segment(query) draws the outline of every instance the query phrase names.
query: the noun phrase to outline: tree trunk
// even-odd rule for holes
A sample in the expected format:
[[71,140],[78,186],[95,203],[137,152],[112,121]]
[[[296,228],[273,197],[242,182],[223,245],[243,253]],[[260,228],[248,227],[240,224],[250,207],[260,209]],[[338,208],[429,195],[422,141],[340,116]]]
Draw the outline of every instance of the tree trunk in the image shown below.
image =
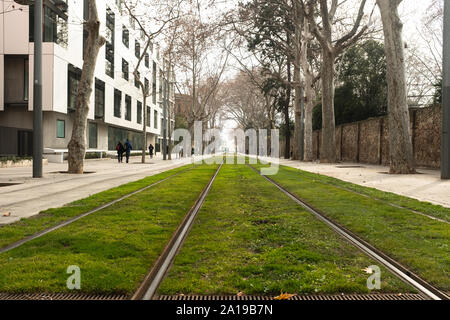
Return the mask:
[[86,41],[86,52],[76,98],[76,107],[73,122],[73,126],[71,139],[68,145],[68,172],[74,174],[83,174],[84,170],[84,161],[86,150],[86,128],[92,90],[94,75],[98,55],[100,48],[104,45],[105,40],[100,34],[100,22],[98,16],[96,4],[96,0],[89,0],[89,19],[86,23],[86,27],[88,32],[88,37]]
[[289,112],[291,93],[291,63],[288,59],[287,68],[287,76],[288,86],[286,92],[285,102],[284,109],[284,114],[286,127],[285,140],[285,146],[286,146],[284,155],[285,159],[290,159],[290,142],[291,138],[290,125],[290,119]]
[[314,103],[314,91],[312,87],[312,74],[305,74],[305,98],[304,123],[305,140],[304,147],[304,161],[313,161],[313,137],[312,122],[312,118]]
[[294,140],[293,153],[293,160],[303,160],[304,148],[304,128],[302,120],[303,120],[303,89],[300,76],[300,71],[299,67],[295,66],[294,72],[295,92],[294,102],[295,114]]
[[301,51],[300,62],[302,69],[304,77],[304,93],[305,97],[304,106],[304,154],[303,161],[313,161],[313,141],[312,136],[313,132],[312,127],[312,115],[314,104],[313,75],[312,71],[311,66],[308,60],[308,48],[309,42],[312,37],[309,29],[310,25],[306,17],[303,24],[303,33],[301,37]]
[[320,155],[320,159],[322,163],[336,163],[336,154],[335,131],[334,97],[334,54],[325,48],[323,48],[322,78],[322,143]]
[[410,127],[409,112],[407,102],[404,54],[403,50],[402,29],[402,24],[398,14],[398,6],[402,0],[388,1],[390,0],[376,0],[380,10],[382,19],[385,42],[385,47],[387,67],[388,99],[388,113],[389,135],[390,159],[390,174],[403,174],[414,173],[415,169]]

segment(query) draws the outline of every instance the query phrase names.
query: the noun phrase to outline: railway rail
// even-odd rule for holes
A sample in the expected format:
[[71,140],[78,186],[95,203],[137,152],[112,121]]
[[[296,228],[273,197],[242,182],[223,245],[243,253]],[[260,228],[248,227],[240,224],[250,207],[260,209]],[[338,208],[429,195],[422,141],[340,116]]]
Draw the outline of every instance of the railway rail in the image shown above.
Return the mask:
[[144,279],[141,285],[133,296],[132,300],[154,300],[156,293],[159,286],[170,267],[175,257],[191,229],[196,217],[202,206],[223,164],[220,165],[211,179],[199,196],[192,208],[189,210],[184,219],[175,232],[158,259],[155,263],[150,271]]
[[[292,298],[292,300],[423,300],[427,299],[438,300],[448,300],[449,296],[416,275],[405,267],[358,236],[329,218],[323,213],[313,207],[303,200],[287,190],[281,185],[269,177],[263,175],[255,168],[248,164],[249,167],[293,200],[326,224],[350,243],[383,265],[398,277],[418,290],[419,294],[406,294],[402,295],[390,294],[376,294],[326,295],[299,295]],[[221,163],[216,171],[198,197],[195,203],[187,213],[162,252],[147,274],[139,287],[130,299],[135,300],[271,300],[275,297],[263,296],[245,296],[241,297],[235,296],[158,296],[157,291],[161,283],[171,267],[176,256],[182,246],[192,227],[196,218],[206,199],[223,165]],[[0,254],[9,251],[55,230],[59,229],[80,219],[157,185],[192,169],[188,168],[106,204],[33,235],[10,245],[0,250]],[[16,300],[20,299],[31,300],[122,300],[129,298],[123,295],[103,295],[57,294],[0,294],[0,300]]]
[[186,169],[169,176],[161,180],[155,182],[149,185],[127,194],[119,198],[79,215],[69,219],[61,222],[54,226],[48,228],[32,235],[15,242],[7,246],[0,249],[0,254],[2,254],[19,247],[31,241],[39,238],[56,230],[60,229],[77,221],[85,217],[104,209],[112,206],[117,203],[133,196],[149,189],[166,181],[190,170],[192,170],[192,167]]
[[449,296],[424,280],[393,259],[364,240],[357,235],[331,219],[324,213],[316,209],[305,201],[289,191],[272,179],[262,174],[255,168],[249,164],[247,165],[269,182],[277,187],[278,189],[317,218],[325,223],[333,230],[357,248],[383,265],[399,278],[413,287],[426,297],[433,300],[449,300]]

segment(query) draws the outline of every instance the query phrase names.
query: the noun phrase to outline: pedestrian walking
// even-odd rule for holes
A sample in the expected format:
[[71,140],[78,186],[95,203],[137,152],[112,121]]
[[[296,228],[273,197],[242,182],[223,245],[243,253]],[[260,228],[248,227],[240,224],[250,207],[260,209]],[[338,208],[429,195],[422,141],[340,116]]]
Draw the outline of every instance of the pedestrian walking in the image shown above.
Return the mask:
[[153,157],[154,147],[151,143],[149,146],[149,153],[151,160]]
[[122,163],[123,161],[123,154],[125,150],[125,149],[122,143],[121,144],[120,140],[116,146],[116,150],[118,155],[118,163]]
[[124,146],[125,147],[126,157],[126,163],[129,163],[130,154],[132,149],[133,149],[131,144],[129,140],[127,139]]

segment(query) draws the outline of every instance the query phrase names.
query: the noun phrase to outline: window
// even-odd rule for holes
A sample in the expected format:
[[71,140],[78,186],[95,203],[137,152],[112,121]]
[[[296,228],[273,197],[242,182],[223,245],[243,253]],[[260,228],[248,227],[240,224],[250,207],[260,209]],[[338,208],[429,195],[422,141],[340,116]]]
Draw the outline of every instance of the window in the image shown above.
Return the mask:
[[122,60],[122,78],[128,81],[129,79],[129,65],[127,61],[123,59]]
[[142,124],[142,103],[139,101],[137,101],[137,122],[138,124]]
[[139,87],[140,74],[141,73],[137,72],[137,77],[135,77],[135,82],[134,80],[135,86],[136,88],[140,88]]
[[157,129],[158,129],[158,113],[155,109],[154,114],[154,128]]
[[56,127],[57,133],[56,131],[57,138],[65,138],[65,121],[63,120],[57,120],[56,123]]
[[105,104],[105,84],[104,82],[97,79],[95,81],[95,118],[98,119],[104,118]]
[[156,104],[156,81],[157,77],[156,64],[157,63],[153,62],[153,73],[152,90],[152,100],[153,104]]
[[106,40],[105,51],[105,73],[112,78],[114,78],[114,67],[115,61],[114,57],[115,51],[115,40],[114,42],[115,34],[115,16],[113,12],[110,8],[107,8],[106,13],[106,29],[105,36]]
[[91,122],[88,123],[89,141],[89,148],[92,149],[96,149],[98,146],[98,128],[97,123]]
[[87,21],[89,18],[89,0],[83,0],[83,15],[84,21]]
[[146,77],[145,80],[145,92],[147,96],[149,93],[149,81]]
[[[43,10],[43,42],[53,42],[58,44],[64,47],[67,47],[68,40],[67,35],[67,29],[68,25],[67,22],[68,18],[65,12],[53,6],[51,7],[47,4],[45,4]],[[29,41],[34,43],[34,5],[29,5]]]
[[69,63],[68,70],[68,101],[67,110],[70,111],[74,111],[76,107],[76,97],[78,90],[78,85],[81,78],[81,70],[77,68],[70,64]]
[[27,58],[25,59],[24,60],[24,101],[28,101],[29,99],[29,59]]
[[145,55],[145,65],[148,69],[149,67],[149,62],[150,58],[149,60],[149,55],[147,52]]
[[125,98],[125,120],[131,121],[131,111],[132,113],[131,107],[132,101],[130,96],[126,95]]
[[139,59],[141,55],[140,50],[141,52],[140,48],[140,44],[136,39],[135,42],[135,54],[136,58],[138,58]]
[[114,94],[114,116],[118,118],[121,118],[121,104],[122,94],[120,90],[115,89]]
[[128,29],[124,26],[122,28],[122,41],[124,45],[128,48],[129,48],[129,33]]
[[148,105],[147,108],[147,114],[146,121],[147,127],[151,127],[151,109]]

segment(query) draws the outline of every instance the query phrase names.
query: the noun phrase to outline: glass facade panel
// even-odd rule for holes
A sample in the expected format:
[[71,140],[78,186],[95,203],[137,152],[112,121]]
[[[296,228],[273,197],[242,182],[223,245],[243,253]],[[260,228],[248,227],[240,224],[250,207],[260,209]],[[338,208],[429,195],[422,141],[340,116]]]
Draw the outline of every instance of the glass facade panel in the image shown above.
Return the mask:
[[89,148],[92,149],[96,149],[98,146],[98,127],[97,123],[91,122],[90,121],[88,125],[89,139]]
[[137,101],[137,122],[138,124],[142,124],[142,103],[139,101]]
[[56,131],[57,138],[65,138],[65,121],[63,120],[57,120],[56,123]]
[[128,138],[133,147],[133,150],[141,150],[143,143],[143,137],[142,133],[123,129],[114,127],[108,127],[108,150],[115,150],[116,145],[120,141],[123,145]]
[[132,110],[132,104],[131,97],[127,95],[125,97],[125,120],[131,121],[132,115],[131,116]]
[[120,90],[115,89],[114,94],[114,116],[118,118],[121,118],[121,104],[122,94]]

